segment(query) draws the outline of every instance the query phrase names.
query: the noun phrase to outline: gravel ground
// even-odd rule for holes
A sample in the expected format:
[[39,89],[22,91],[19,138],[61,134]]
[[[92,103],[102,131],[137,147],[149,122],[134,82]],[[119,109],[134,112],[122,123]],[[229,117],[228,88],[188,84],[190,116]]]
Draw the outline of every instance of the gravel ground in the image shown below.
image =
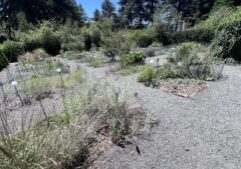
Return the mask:
[[[143,108],[152,113],[160,123],[152,129],[150,135],[140,138],[137,143],[142,154],[137,154],[133,145],[123,149],[116,146],[112,151],[108,152],[100,158],[92,168],[107,169],[200,169],[241,169],[241,101],[240,97],[241,75],[241,67],[225,67],[224,72],[225,79],[215,82],[208,82],[207,88],[200,93],[190,98],[182,98],[158,89],[148,88],[136,81],[136,75],[132,75],[123,77],[108,73],[110,67],[96,68],[88,68],[85,64],[69,61],[68,63],[73,71],[78,64],[87,72],[89,79],[98,80],[103,78],[111,82],[115,86],[121,89],[122,93],[125,93],[128,99],[136,99]],[[137,99],[134,95],[138,94]]]
[[141,155],[138,155],[134,147],[130,146],[124,149],[117,147],[112,151],[103,156],[96,164],[93,168],[109,169],[200,169],[237,169],[241,168],[241,103],[240,95],[241,77],[241,67],[226,67],[224,71],[224,78],[217,82],[209,82],[207,89],[193,97],[188,99],[182,98],[166,92],[156,89],[144,87],[142,84],[136,82],[136,75],[124,77],[117,77],[113,75],[106,76],[106,72],[109,68],[101,68],[95,69],[87,67],[82,64],[82,68],[86,69],[91,78],[105,78],[110,81],[114,82],[113,84],[127,94],[127,98],[134,99],[135,93],[138,93],[138,101],[147,111],[152,112],[155,117],[159,121],[159,125],[153,128],[152,133],[148,136],[140,139],[137,143],[141,151]]

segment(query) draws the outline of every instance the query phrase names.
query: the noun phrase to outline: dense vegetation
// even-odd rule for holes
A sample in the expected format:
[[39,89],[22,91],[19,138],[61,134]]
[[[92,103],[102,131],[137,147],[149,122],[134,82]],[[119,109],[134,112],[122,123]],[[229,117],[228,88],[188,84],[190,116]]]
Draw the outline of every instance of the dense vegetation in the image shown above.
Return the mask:
[[[102,134],[111,139],[114,144],[123,147],[126,137],[136,133],[141,127],[146,128],[146,124],[138,124],[142,120],[147,121],[148,117],[141,109],[136,112],[130,111],[126,101],[120,98],[120,92],[105,84],[91,84],[78,66],[75,72],[65,63],[68,59],[74,64],[76,60],[86,62],[88,66],[96,68],[109,64],[115,66],[111,72],[122,75],[128,75],[132,73],[139,73],[138,81],[152,87],[160,87],[161,81],[169,79],[193,79],[203,81],[218,80],[221,76],[225,61],[241,62],[241,9],[239,0],[119,0],[119,9],[109,0],[104,0],[100,9],[94,11],[93,18],[88,18],[82,6],[77,4],[74,0],[0,0],[0,71],[6,70],[8,78],[6,84],[0,83],[1,91],[3,95],[4,111],[0,110],[0,118],[3,128],[0,132],[0,168],[8,169],[43,168],[87,168],[88,149],[92,144],[97,131],[92,132],[93,128],[103,129]],[[33,104],[39,104],[45,119],[25,123],[18,132],[8,127],[7,114],[8,109],[12,111],[11,101],[18,99],[16,108]],[[42,100],[46,99],[52,100],[53,95],[61,101],[62,106],[57,115],[49,117],[46,113]],[[19,81],[10,76],[10,71],[7,67],[12,62],[18,62],[15,67],[19,77]],[[160,58],[151,59],[155,56],[160,55],[166,48],[169,52],[165,63],[159,64]],[[6,96],[4,95],[5,85],[10,85],[15,91],[6,91]],[[144,115],[140,118],[134,116],[142,114]],[[16,97],[9,99],[10,95]]]
[[[235,49],[239,43],[232,44],[227,41],[238,36],[230,32],[230,29],[238,30],[239,25],[239,21],[237,16],[239,12],[235,8],[241,2],[233,0],[226,1],[222,0],[201,1],[197,0],[190,1],[184,0],[169,0],[133,1],[123,0],[119,1],[120,8],[117,10],[109,0],[105,0],[102,5],[102,11],[96,10],[92,19],[87,19],[84,10],[81,5],[78,6],[75,1],[71,0],[57,1],[53,0],[45,1],[30,1],[26,0],[18,1],[6,1],[2,0],[0,4],[1,6],[0,14],[1,22],[1,37],[2,41],[8,39],[16,42],[5,42],[1,48],[6,56],[10,61],[16,61],[18,55],[25,51],[30,51],[40,47],[44,48],[50,55],[57,55],[61,50],[66,51],[77,51],[89,50],[93,47],[101,47],[109,57],[125,54],[129,51],[128,46],[132,44],[141,47],[146,47],[150,45],[154,42],[158,42],[167,45],[190,41],[194,41],[202,43],[210,43],[214,40],[213,45],[216,50],[215,55],[226,58],[231,56],[238,60],[238,55]],[[179,22],[181,19],[184,23],[184,27],[190,28],[184,31],[177,31],[180,27]],[[226,37],[226,44],[223,44]],[[118,46],[122,46],[120,50]],[[216,46],[222,46],[221,48]],[[124,30],[121,29],[128,28]]]

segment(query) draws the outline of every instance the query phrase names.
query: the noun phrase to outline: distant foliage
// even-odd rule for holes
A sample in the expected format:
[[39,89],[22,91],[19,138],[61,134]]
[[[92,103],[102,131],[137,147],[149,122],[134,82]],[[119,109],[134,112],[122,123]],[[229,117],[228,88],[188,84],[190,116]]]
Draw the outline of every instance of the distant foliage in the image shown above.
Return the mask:
[[175,44],[185,42],[189,42],[193,41],[201,43],[210,43],[214,37],[215,34],[213,29],[190,29],[192,30],[188,30],[177,32],[169,33],[168,35],[169,41],[171,44]]

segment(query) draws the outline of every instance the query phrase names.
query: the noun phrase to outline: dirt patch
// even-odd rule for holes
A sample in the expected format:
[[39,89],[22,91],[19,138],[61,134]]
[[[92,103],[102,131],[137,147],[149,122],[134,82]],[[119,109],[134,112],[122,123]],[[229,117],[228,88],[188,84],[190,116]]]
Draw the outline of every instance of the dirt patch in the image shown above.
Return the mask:
[[159,88],[164,91],[167,92],[169,92],[181,97],[185,97],[186,98],[194,96],[198,93],[206,88],[206,82],[204,81],[193,79],[166,79],[168,80],[163,80],[158,84],[160,84]]

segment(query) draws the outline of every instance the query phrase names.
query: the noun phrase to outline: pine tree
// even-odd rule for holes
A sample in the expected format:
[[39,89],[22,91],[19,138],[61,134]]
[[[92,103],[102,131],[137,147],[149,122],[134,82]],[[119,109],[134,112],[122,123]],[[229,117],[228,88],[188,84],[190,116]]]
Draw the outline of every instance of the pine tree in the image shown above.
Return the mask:
[[108,18],[112,18],[115,14],[115,8],[113,4],[113,3],[110,2],[110,0],[105,0],[102,5],[102,13],[103,17]]
[[84,9],[80,3],[79,5],[80,17],[80,21],[79,21],[81,26],[84,26],[86,21],[87,21],[87,17],[85,12]]
[[119,0],[120,8],[119,12],[125,22],[132,27],[134,26],[135,27],[140,28],[144,27],[144,23],[146,23],[153,22],[154,18],[154,14],[159,5],[160,0]]
[[145,3],[145,13],[146,17],[145,15],[145,20],[149,22],[153,22],[154,18],[154,14],[156,10],[159,6],[160,2],[159,0],[146,0]]
[[100,11],[97,9],[94,11],[94,18],[93,16],[92,20],[97,21],[99,21],[100,20],[102,16]]

